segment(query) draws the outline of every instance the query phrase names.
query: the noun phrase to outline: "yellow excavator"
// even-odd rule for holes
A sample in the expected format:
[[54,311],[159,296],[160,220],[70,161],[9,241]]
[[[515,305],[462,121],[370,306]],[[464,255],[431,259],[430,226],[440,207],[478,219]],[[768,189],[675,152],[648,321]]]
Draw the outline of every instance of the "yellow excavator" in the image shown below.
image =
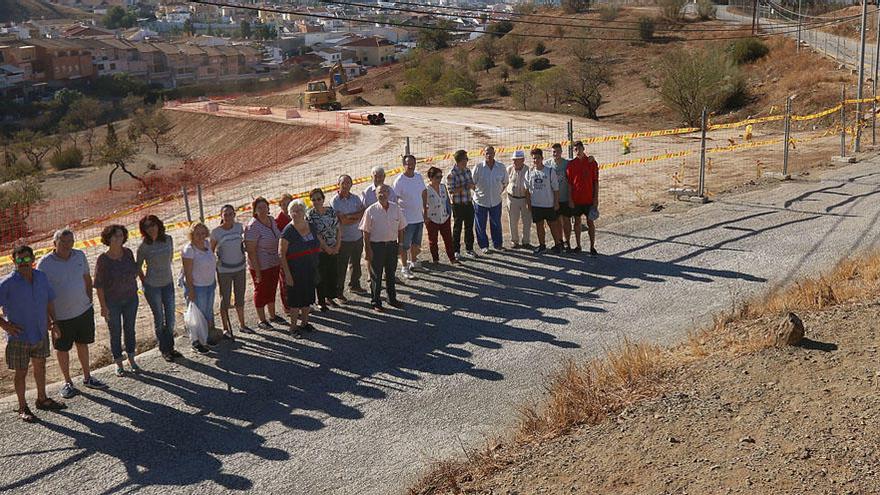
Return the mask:
[[303,96],[303,103],[306,108],[316,108],[324,110],[339,110],[343,107],[336,97],[337,89],[341,95],[356,94],[362,92],[363,88],[348,88],[348,81],[343,67],[341,63],[337,63],[329,70],[329,84],[324,80],[315,80],[308,83],[307,89]]

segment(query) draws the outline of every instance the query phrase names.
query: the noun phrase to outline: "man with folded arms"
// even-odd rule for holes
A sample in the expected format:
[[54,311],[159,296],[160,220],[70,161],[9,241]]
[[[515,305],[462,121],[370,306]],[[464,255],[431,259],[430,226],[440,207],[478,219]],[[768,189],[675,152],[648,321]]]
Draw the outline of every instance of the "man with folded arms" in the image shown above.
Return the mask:
[[46,358],[50,355],[49,344],[49,329],[55,338],[60,337],[55,321],[53,302],[55,295],[45,274],[33,268],[34,261],[34,251],[28,246],[18,246],[12,250],[12,258],[17,269],[0,280],[0,307],[4,313],[0,321],[0,327],[7,333],[7,344],[5,352],[6,363],[9,369],[14,370],[14,385],[19,407],[17,412],[21,420],[27,422],[35,422],[37,418],[28,407],[25,396],[27,372],[30,364],[33,364],[37,393],[36,408],[43,410],[58,410],[66,408],[64,404],[47,397],[46,390]]

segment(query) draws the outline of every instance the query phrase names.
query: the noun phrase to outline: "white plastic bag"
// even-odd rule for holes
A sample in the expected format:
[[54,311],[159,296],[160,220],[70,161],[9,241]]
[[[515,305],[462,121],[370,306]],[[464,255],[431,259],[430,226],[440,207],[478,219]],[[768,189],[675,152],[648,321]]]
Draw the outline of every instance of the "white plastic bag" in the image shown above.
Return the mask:
[[189,333],[192,342],[198,342],[206,346],[208,339],[208,324],[203,314],[194,302],[189,302],[184,317],[185,327]]

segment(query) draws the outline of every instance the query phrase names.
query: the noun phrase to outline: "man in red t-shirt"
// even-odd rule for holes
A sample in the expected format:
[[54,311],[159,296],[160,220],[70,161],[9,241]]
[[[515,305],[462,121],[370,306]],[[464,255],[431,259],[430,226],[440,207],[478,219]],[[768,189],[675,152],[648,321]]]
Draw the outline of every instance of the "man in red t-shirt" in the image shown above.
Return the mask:
[[577,244],[574,252],[581,252],[582,215],[587,217],[588,232],[590,240],[590,255],[598,255],[595,246],[595,224],[590,218],[589,213],[592,208],[598,208],[598,164],[593,156],[587,156],[582,142],[578,141],[573,144],[577,156],[569,162],[566,172],[566,176],[569,183],[569,207],[574,223],[575,237]]

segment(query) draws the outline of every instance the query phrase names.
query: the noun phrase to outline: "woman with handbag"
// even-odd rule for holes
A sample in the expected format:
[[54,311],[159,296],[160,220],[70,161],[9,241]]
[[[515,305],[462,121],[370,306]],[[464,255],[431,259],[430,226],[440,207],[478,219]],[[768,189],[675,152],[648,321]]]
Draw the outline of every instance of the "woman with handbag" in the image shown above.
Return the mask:
[[451,264],[458,264],[453,249],[451,226],[451,206],[446,186],[442,183],[443,177],[443,171],[436,167],[431,167],[427,173],[429,181],[427,189],[427,201],[424,208],[425,223],[428,233],[429,247],[433,263],[439,263],[438,233],[442,236],[447,256]]
[[[206,225],[200,222],[195,222],[189,230],[189,242],[182,251],[182,258],[184,282],[184,294],[187,301],[195,304],[206,320],[209,330],[214,328],[214,304],[216,285],[216,270],[217,262],[216,257],[210,248],[210,244],[208,240],[210,233]],[[192,348],[199,353],[208,353],[208,349],[197,340],[192,340]]]
[[[309,322],[309,315],[310,307],[315,301],[315,295],[317,280],[318,256],[321,251],[321,244],[313,227],[306,219],[306,210],[305,205],[300,199],[289,203],[289,213],[292,219],[282,232],[279,249],[279,256],[286,260],[281,264],[285,279],[287,304],[291,311],[290,334],[296,338],[301,338],[301,331],[313,331],[314,327]],[[297,319],[301,322],[298,326]]]

